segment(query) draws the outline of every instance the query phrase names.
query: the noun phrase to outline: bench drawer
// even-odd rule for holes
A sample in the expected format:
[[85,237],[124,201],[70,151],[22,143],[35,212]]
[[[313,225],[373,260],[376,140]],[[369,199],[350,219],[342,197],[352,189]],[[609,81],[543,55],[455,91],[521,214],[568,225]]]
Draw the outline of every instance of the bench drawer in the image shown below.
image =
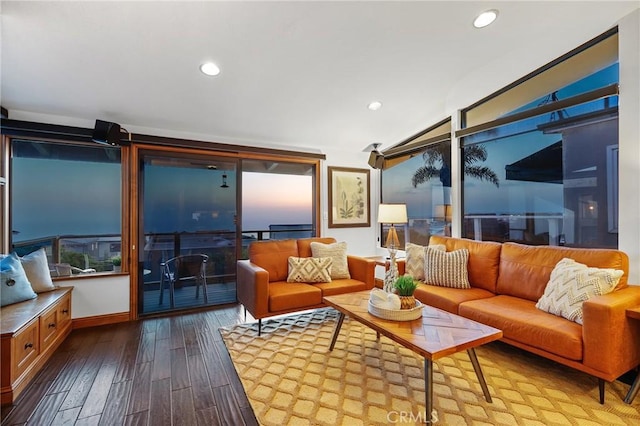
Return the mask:
[[62,298],[58,304],[58,315],[57,320],[58,318],[59,329],[64,329],[71,320],[71,294],[69,293]]
[[57,336],[58,326],[58,310],[56,306],[50,310],[44,313],[40,318],[40,347],[45,350],[49,345],[49,344],[55,340]]
[[12,344],[12,377],[16,378],[20,376],[36,357],[38,356],[40,347],[39,338],[39,323],[38,319],[35,319],[15,335]]

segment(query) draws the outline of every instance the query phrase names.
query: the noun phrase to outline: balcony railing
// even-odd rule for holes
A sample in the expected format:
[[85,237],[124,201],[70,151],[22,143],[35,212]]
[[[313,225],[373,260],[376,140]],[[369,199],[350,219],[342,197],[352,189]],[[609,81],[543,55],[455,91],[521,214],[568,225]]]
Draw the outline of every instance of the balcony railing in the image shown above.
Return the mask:
[[97,272],[109,271],[113,269],[112,258],[121,254],[121,238],[119,234],[95,234],[91,235],[65,235],[51,236],[17,242],[13,242],[13,249],[18,255],[23,256],[44,247],[48,262],[51,265],[64,263],[79,269],[93,269]]
[[[211,272],[217,275],[235,275],[236,247],[235,232],[225,231],[205,232],[149,233],[144,236],[144,254],[143,266],[145,273],[145,281],[159,275],[155,264],[179,254],[186,254],[196,252],[207,254],[212,258],[211,267],[218,270]],[[89,234],[85,235],[64,235],[50,236],[13,243],[13,248],[20,257],[44,247],[50,265],[67,264],[79,269],[93,269],[97,272],[113,271],[113,258],[121,255],[121,236],[117,234]],[[252,241],[309,237],[316,233],[312,225],[273,225],[268,229],[242,231],[241,243],[241,258],[246,258],[247,248]],[[152,258],[153,264],[149,263]]]

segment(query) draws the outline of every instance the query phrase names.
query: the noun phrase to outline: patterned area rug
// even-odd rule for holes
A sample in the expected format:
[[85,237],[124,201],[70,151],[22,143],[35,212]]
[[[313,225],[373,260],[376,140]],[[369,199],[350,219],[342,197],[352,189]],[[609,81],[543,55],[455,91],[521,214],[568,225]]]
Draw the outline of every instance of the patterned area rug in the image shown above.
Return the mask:
[[[264,425],[358,425],[425,424],[423,362],[422,358],[384,337],[376,341],[376,332],[346,317],[333,353],[328,351],[337,315],[333,309],[322,309],[311,312],[263,321],[262,336],[257,337],[257,324],[241,324],[220,331],[259,422]],[[629,386],[619,382],[607,383],[605,405],[598,404],[598,379],[502,343],[496,342],[475,349],[494,402],[486,403],[466,351],[434,362],[434,411],[439,425],[640,425],[640,399],[629,406],[622,401]]]

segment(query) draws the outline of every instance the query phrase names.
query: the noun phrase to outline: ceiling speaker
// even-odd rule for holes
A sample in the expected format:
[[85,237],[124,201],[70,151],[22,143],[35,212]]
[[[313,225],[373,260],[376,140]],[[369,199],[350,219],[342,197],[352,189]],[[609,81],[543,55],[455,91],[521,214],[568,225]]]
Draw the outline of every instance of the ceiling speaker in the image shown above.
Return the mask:
[[121,127],[118,123],[109,122],[101,120],[96,120],[94,131],[92,136],[92,140],[97,143],[110,145],[112,146],[125,145],[129,143],[125,138],[124,142],[121,138]]
[[370,154],[368,162],[369,166],[373,168],[374,169],[382,169],[384,164],[384,157],[381,153],[376,150],[372,150]]

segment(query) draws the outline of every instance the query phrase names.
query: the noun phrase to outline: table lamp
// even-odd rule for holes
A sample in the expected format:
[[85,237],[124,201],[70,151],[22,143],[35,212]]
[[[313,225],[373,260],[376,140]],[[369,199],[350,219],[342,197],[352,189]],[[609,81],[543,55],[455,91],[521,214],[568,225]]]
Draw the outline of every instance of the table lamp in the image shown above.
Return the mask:
[[450,226],[452,219],[452,205],[448,204],[444,204],[435,206],[434,219],[439,220],[445,222],[444,231],[443,230],[445,236],[451,236]]
[[390,255],[390,266],[388,271],[386,271],[383,289],[388,292],[392,292],[394,288],[394,284],[398,275],[396,260],[396,254],[400,244],[396,230],[394,225],[407,223],[407,212],[405,204],[380,204],[378,211],[378,223],[391,225],[389,229],[385,243]]

